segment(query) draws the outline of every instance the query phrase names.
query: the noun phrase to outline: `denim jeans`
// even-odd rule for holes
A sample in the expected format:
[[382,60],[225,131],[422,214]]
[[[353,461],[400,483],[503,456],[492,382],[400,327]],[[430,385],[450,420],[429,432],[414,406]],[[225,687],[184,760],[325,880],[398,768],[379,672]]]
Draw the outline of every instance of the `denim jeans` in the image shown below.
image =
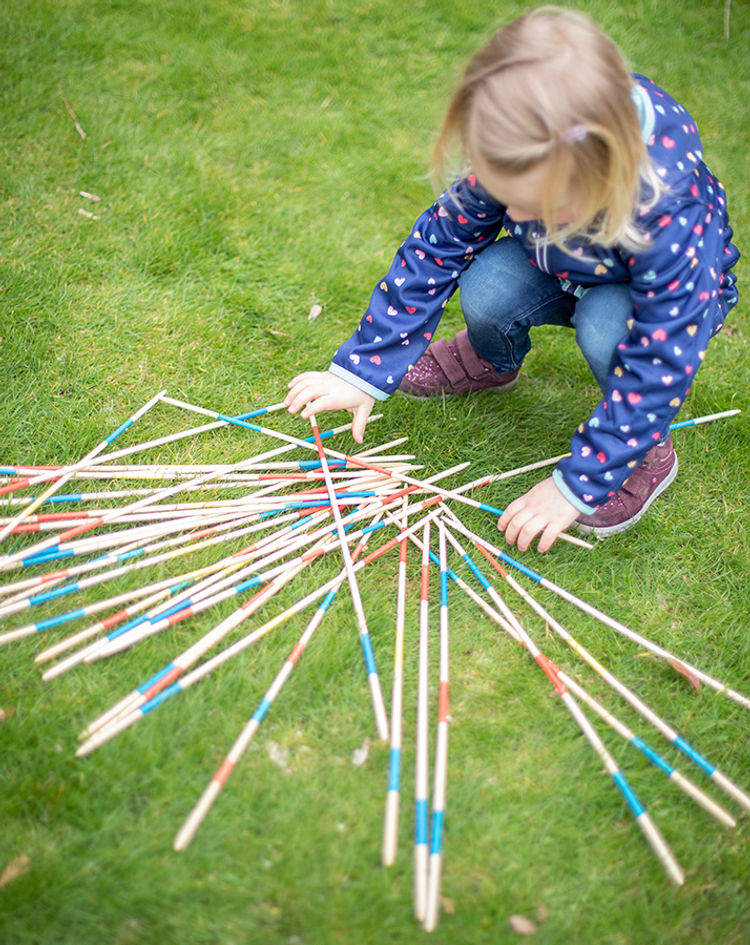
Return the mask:
[[479,254],[460,279],[460,301],[471,344],[480,356],[490,362],[498,373],[505,373],[519,367],[530,348],[530,329],[542,325],[559,325],[575,329],[577,343],[602,391],[606,390],[609,368],[615,347],[628,332],[626,323],[633,311],[631,296],[626,284],[604,284],[590,288],[580,298],[563,290],[556,276],[541,271],[531,264],[521,244],[510,236],[498,240]]

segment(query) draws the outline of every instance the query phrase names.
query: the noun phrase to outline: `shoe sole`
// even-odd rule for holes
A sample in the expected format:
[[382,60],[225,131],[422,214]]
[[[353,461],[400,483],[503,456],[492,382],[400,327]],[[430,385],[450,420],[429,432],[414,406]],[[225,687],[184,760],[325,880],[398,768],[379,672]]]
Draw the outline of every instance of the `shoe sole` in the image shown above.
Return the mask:
[[639,521],[653,502],[675,479],[678,471],[678,462],[676,454],[673,467],[637,513],[626,521],[610,526],[592,526],[579,523],[575,523],[576,530],[581,533],[594,536],[601,539],[626,531]]
[[399,388],[395,391],[402,396],[413,400],[422,401],[437,397],[442,397],[449,398],[466,396],[470,394],[485,393],[499,394],[509,391],[518,383],[519,377],[517,377],[506,384],[499,386],[488,387],[473,391],[459,392],[448,392],[442,391],[438,393],[421,395],[405,391]]

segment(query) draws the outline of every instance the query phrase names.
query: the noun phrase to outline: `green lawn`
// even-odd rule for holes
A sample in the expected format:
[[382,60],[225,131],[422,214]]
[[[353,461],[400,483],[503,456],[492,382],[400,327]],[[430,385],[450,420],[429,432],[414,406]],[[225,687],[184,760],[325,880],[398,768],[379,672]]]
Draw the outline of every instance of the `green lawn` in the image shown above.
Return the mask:
[[[427,176],[431,147],[448,96],[470,52],[524,4],[318,0],[143,0],[4,0],[0,21],[2,252],[0,259],[0,464],[71,462],[81,457],[158,391],[232,415],[280,400],[295,371],[322,368],[355,324],[408,228],[433,196]],[[412,779],[419,579],[417,551],[410,549],[401,845],[395,867],[386,871],[378,859],[389,750],[377,742],[360,768],[351,755],[374,732],[368,689],[348,592],[345,587],[192,845],[182,855],[172,851],[172,838],[307,623],[295,620],[86,759],[74,757],[79,731],[217,622],[209,612],[112,660],[83,667],[45,685],[33,656],[64,630],[3,647],[0,692],[0,869],[26,855],[27,871],[0,887],[0,945],[294,945],[411,944],[426,937],[411,914]],[[446,908],[431,941],[453,945],[497,945],[519,939],[508,919],[548,914],[531,941],[547,945],[737,945],[750,940],[748,814],[727,799],[739,825],[721,828],[600,723],[596,725],[687,872],[684,888],[670,886],[617,791],[536,666],[459,592],[451,590],[451,726],[443,892]],[[740,407],[740,417],[675,433],[680,477],[635,530],[585,550],[558,543],[547,556],[526,552],[523,562],[742,692],[750,693],[749,339],[745,295],[711,348],[680,419]],[[675,94],[698,119],[709,163],[727,187],[737,246],[748,246],[750,195],[747,170],[750,8],[734,2],[725,42],[723,0],[583,2],[578,4],[614,36],[632,64]],[[419,403],[391,398],[365,446],[403,436],[427,475],[466,459],[473,463],[461,481],[562,452],[598,395],[571,337],[553,330],[537,339],[518,386],[506,397]],[[684,676],[542,590],[538,597],[564,625],[729,777],[750,789],[750,748],[745,710]],[[395,552],[362,574],[361,587],[386,699],[390,696],[397,559]],[[709,783],[626,707],[532,615],[527,623],[538,645],[687,775]],[[270,447],[265,437],[236,428],[164,448],[142,461],[233,462]],[[122,437],[123,445],[194,424],[162,404]],[[338,572],[339,562],[326,559],[280,595],[286,605]],[[536,480],[533,474],[482,490],[481,499],[501,507]],[[470,509],[461,518],[491,540],[500,540],[491,517]],[[310,434],[306,422],[277,413],[268,424],[300,437]],[[449,337],[462,321],[454,300],[440,328]],[[288,773],[273,760],[273,745],[286,753]],[[345,414],[328,414],[320,426],[344,423]],[[23,622],[16,616],[2,621],[0,633]]]

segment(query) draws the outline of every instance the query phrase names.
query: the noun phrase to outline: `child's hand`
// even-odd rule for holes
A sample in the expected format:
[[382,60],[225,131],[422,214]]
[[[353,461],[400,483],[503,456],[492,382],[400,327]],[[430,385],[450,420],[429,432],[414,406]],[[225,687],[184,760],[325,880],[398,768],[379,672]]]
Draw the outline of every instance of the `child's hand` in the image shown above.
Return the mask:
[[537,546],[540,552],[545,552],[551,548],[555,541],[576,519],[580,513],[562,494],[555,484],[553,478],[549,477],[540,482],[525,494],[509,504],[498,521],[498,528],[505,533],[506,539],[509,544],[517,543],[519,550],[526,551],[536,535],[542,533]]
[[353,414],[352,433],[356,442],[362,443],[366,423],[375,401],[373,397],[346,381],[329,372],[304,372],[291,380],[288,385],[290,390],[284,401],[290,413],[296,413],[301,410],[301,417],[307,418],[322,411],[341,409],[347,409]]

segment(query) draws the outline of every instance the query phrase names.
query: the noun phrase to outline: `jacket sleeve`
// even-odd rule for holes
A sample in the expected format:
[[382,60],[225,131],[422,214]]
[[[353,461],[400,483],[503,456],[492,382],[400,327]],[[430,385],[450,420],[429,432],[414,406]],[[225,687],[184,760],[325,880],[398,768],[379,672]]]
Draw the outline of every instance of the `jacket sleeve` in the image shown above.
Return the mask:
[[455,290],[459,277],[480,250],[493,241],[501,229],[504,209],[483,190],[472,174],[458,181],[418,218],[410,235],[399,248],[388,272],[375,288],[368,307],[357,329],[335,354],[329,370],[382,401],[396,390],[403,376],[424,352],[433,335],[448,301]]
[[666,209],[646,212],[642,221],[648,240],[646,248],[627,257],[633,306],[628,333],[617,346],[610,368],[607,393],[587,422],[580,426],[571,441],[571,455],[559,463],[554,475],[562,491],[583,510],[592,511],[607,501],[621,486],[651,447],[663,438],[687,394],[705,354],[710,337],[722,326],[718,297],[722,276],[726,221],[707,194],[701,192],[696,178],[683,198],[670,198]]

